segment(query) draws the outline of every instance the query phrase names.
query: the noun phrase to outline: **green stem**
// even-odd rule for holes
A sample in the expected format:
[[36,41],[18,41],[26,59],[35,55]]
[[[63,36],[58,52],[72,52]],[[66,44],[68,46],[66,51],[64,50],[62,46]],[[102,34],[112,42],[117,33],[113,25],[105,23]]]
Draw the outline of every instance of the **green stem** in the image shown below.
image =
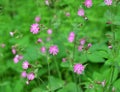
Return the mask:
[[60,70],[59,69],[58,62],[56,61],[56,57],[54,60],[56,67],[59,78],[62,79]]

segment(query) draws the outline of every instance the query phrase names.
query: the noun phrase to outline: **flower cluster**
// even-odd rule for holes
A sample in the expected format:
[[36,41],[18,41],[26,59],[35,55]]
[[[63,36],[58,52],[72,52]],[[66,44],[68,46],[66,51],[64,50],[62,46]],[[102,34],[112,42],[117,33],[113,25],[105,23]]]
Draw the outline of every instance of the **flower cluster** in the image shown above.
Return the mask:
[[30,66],[31,66],[28,61],[24,61],[22,65],[22,68],[25,70],[21,73],[21,77],[26,78],[27,78],[26,84],[29,84],[30,82],[30,81],[34,80],[35,76],[36,75],[32,72],[28,73],[26,72],[29,67]]

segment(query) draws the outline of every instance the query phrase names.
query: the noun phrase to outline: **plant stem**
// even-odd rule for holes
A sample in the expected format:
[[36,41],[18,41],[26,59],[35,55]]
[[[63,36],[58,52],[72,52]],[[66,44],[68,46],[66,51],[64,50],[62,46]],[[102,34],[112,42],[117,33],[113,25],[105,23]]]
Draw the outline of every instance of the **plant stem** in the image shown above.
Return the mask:
[[57,70],[59,78],[62,79],[60,70],[59,69],[58,62],[56,61],[56,57],[54,60]]

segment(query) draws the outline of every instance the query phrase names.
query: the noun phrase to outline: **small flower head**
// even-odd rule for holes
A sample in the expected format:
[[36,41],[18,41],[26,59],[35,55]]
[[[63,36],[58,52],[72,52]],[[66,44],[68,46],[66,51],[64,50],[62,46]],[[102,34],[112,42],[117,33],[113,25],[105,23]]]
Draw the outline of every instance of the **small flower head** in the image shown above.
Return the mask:
[[66,62],[66,58],[62,58],[62,62]]
[[40,21],[40,17],[38,16],[36,16],[35,19],[36,22],[39,22]]
[[70,16],[70,13],[68,12],[67,11],[65,15],[68,17]]
[[79,64],[75,64],[74,67],[74,72],[78,74],[82,74],[82,72],[83,72],[85,67],[81,64],[77,63]]
[[92,5],[92,0],[85,0],[85,3],[84,3],[87,8],[90,8]]
[[54,55],[58,55],[57,54],[59,51],[58,47],[55,45],[51,46],[49,49],[49,53]]
[[26,71],[24,71],[21,73],[21,77],[25,78],[26,76],[27,78],[27,74]]
[[48,34],[52,34],[52,30],[50,29],[48,29],[47,32]]
[[42,39],[40,38],[36,41],[39,43],[43,42],[42,41]]
[[27,74],[27,79],[31,81],[32,79],[33,81],[35,77],[34,73],[31,73]]
[[18,57],[15,56],[13,60],[15,62],[13,63],[18,63],[19,61]]
[[26,83],[28,86],[30,82],[27,80]]
[[110,49],[112,49],[112,45],[111,45],[107,47]]
[[81,46],[78,46],[78,51],[82,51],[83,49],[83,45],[79,45]]
[[24,69],[28,69],[29,65],[28,61],[24,61],[22,65],[23,70]]
[[46,40],[49,41],[52,39],[49,37],[48,36]]
[[78,10],[78,15],[80,16],[84,16],[84,10],[82,8]]
[[74,32],[70,32],[68,39],[69,42],[73,42],[75,37],[75,33]]
[[109,6],[110,5],[112,5],[112,0],[104,0],[105,4]]
[[40,28],[39,29],[39,24],[35,23],[36,24],[32,24],[31,27],[30,32],[34,33],[32,34],[37,34],[38,33]]
[[47,0],[45,0],[45,3],[48,7],[49,5],[49,1]]
[[16,54],[16,49],[14,48],[12,48],[12,53],[15,54]]
[[3,44],[2,42],[1,47],[4,48],[5,46],[4,42]]
[[92,45],[91,43],[88,43],[88,44],[89,49]]
[[46,52],[46,46],[45,48],[44,46],[40,48],[41,52],[44,53]]
[[85,39],[81,39],[80,42],[81,45],[84,45],[86,41]]

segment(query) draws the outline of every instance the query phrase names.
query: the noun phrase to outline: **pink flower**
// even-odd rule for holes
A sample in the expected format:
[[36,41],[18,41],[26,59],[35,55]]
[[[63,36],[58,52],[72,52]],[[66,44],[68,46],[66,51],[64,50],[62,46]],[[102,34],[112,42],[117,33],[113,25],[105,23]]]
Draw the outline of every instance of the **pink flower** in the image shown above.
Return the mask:
[[24,71],[21,73],[21,77],[25,78],[26,76],[27,78],[27,74],[26,71]]
[[40,17],[38,16],[36,16],[35,19],[36,22],[39,22],[40,21]]
[[78,10],[78,15],[80,16],[84,16],[84,10],[82,8]]
[[87,8],[90,8],[92,5],[92,0],[85,0],[85,3],[84,3]]
[[79,64],[75,64],[74,67],[74,72],[78,74],[82,74],[82,72],[83,72],[85,67],[81,64],[77,63]]
[[5,46],[4,42],[3,44],[2,42],[1,47],[4,48]]
[[55,45],[53,47],[52,45],[49,49],[49,53],[54,55],[58,55],[57,54],[59,51],[58,47]]
[[78,46],[78,50],[81,51],[83,50],[83,45],[79,45],[81,46]]
[[45,53],[46,51],[46,47],[42,46],[44,47],[40,47],[42,48],[40,49],[42,53]]
[[28,69],[29,65],[28,61],[24,61],[26,62],[23,62],[22,67],[24,69]]
[[67,11],[65,15],[67,16],[70,16],[70,13],[68,12]]
[[111,44],[110,46],[108,46],[109,49],[113,49],[112,48]]
[[42,41],[42,39],[40,38],[36,41],[39,43],[43,42]]
[[105,4],[109,6],[110,5],[112,5],[112,0],[104,0]]
[[21,60],[23,59],[23,56],[21,55],[19,55],[18,59]]
[[14,48],[12,48],[12,53],[15,54],[16,54],[16,49]]
[[32,24],[31,27],[30,32],[34,33],[32,34],[37,34],[38,33],[40,28],[39,29],[39,24],[35,23],[37,24]]
[[52,30],[50,29],[48,29],[47,32],[48,34],[52,34]]
[[81,39],[80,42],[81,45],[84,45],[86,41],[85,39]]
[[18,57],[15,56],[13,60],[15,62],[13,63],[18,63],[19,61]]
[[49,1],[47,0],[45,0],[45,4],[49,6]]
[[27,79],[29,80],[33,80],[35,77],[34,73],[30,73],[28,74],[27,75]]
[[66,62],[66,58],[62,58],[62,62]]
[[68,39],[69,42],[73,42],[75,37],[75,33],[74,32],[70,32]]
[[88,47],[91,47],[93,45],[90,43],[89,42]]

